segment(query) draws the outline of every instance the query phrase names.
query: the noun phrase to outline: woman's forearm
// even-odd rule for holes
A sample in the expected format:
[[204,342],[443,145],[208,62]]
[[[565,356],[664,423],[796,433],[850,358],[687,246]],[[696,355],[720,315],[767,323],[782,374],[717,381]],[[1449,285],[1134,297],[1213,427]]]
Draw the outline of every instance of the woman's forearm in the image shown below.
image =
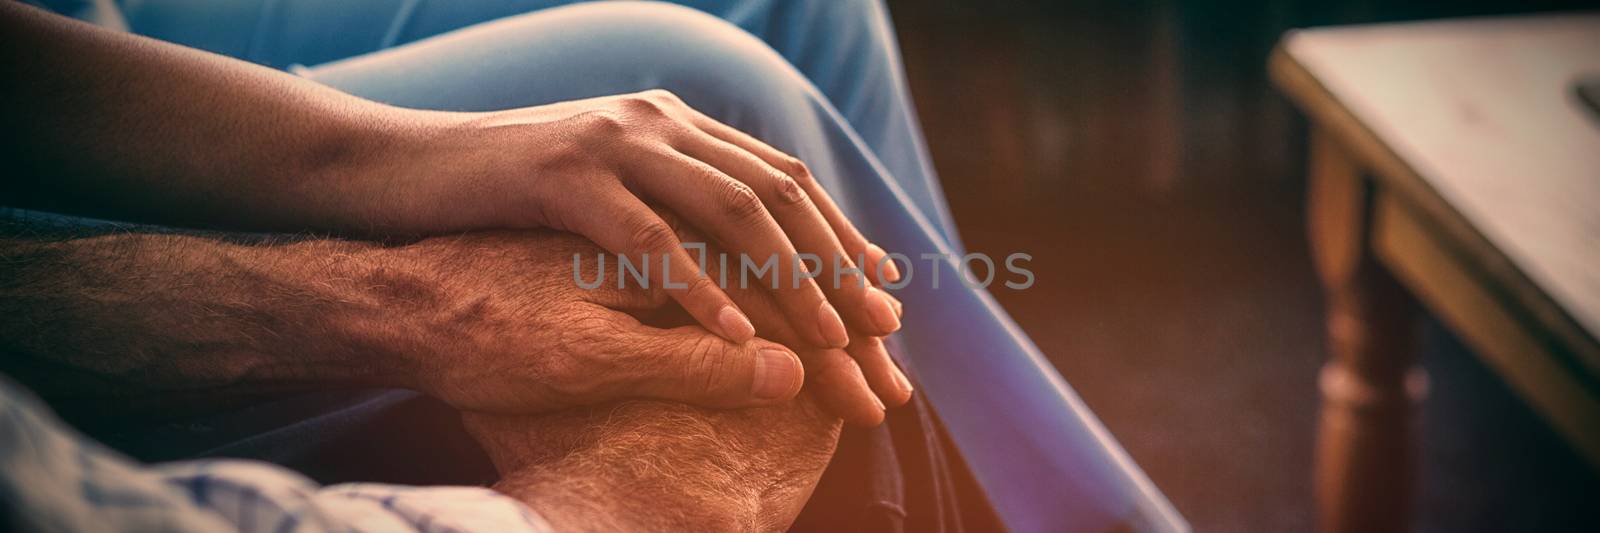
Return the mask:
[[266,230],[356,228],[382,225],[382,206],[351,201],[376,202],[385,188],[370,173],[352,172],[360,160],[386,148],[413,126],[407,122],[425,115],[363,100],[272,69],[147,38],[105,30],[13,2],[0,2],[0,26],[6,42],[0,48],[0,119],[10,136],[0,149],[9,177],[0,181],[0,203],[102,217],[172,224]]

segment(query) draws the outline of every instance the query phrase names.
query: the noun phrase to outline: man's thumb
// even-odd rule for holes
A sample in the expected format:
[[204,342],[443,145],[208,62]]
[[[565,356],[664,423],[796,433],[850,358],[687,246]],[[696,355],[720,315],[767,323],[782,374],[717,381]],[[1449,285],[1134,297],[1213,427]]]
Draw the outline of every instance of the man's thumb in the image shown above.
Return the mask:
[[709,407],[743,407],[769,404],[791,398],[800,390],[804,380],[804,372],[799,358],[783,345],[758,338],[742,343],[730,342],[696,325],[656,331],[657,341],[646,345],[660,347],[661,353],[654,354],[659,360],[652,375],[640,376],[640,386],[644,395]]

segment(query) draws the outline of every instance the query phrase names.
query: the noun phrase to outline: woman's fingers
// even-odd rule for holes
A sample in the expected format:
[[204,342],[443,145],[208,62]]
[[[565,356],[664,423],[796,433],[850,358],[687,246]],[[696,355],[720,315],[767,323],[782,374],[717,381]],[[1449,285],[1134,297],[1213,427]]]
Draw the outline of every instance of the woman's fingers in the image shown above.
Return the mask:
[[828,222],[796,180],[745,149],[704,133],[680,141],[679,149],[689,156],[708,163],[748,186],[756,195],[797,251],[814,255],[820,259],[820,271],[816,273],[826,295],[852,328],[873,335],[886,335],[899,329],[900,324],[892,305],[882,293],[871,289],[866,271],[857,266],[869,255],[849,253],[844,249]]
[[[701,325],[730,341],[742,343],[754,337],[754,327],[746,316],[717,284],[707,277],[683,247],[673,229],[633,194],[619,186],[600,188],[601,197],[594,205],[610,205],[614,209],[596,209],[574,215],[574,229],[592,239],[600,246],[617,254],[617,277],[643,277],[650,286],[664,291]],[[618,283],[638,283],[638,279],[628,280],[619,279]],[[621,264],[625,257],[629,265]]]
[[[909,399],[911,390],[909,382],[890,358],[880,339],[859,334],[853,336],[848,350],[802,350],[798,352],[807,369],[807,381],[829,411],[857,425],[874,425],[879,421],[885,404],[899,406]],[[730,295],[755,323],[760,337],[787,344],[796,336],[773,301],[770,293],[754,290],[732,290]],[[678,226],[680,238],[691,241],[703,238],[694,228]],[[712,261],[708,268],[714,277],[720,276],[720,262]],[[709,254],[721,254],[720,250],[709,248]]]
[[[686,222],[702,230],[727,249],[740,251],[733,260],[727,280],[729,284],[744,284],[746,272],[755,271],[762,287],[773,292],[785,315],[808,342],[816,346],[841,348],[848,344],[848,334],[839,314],[797,257],[793,244],[752,187],[727,175],[716,167],[670,148],[647,150],[641,153],[655,152],[658,157],[640,158],[640,170],[630,179],[630,183],[675,212]],[[752,268],[744,268],[747,260]]]
[[863,269],[875,284],[879,281],[896,282],[901,278],[898,269],[885,268],[880,271],[877,267],[884,256],[882,249],[870,244],[844,214],[816,181],[805,164],[798,159],[777,149],[754,137],[737,129],[722,123],[691,108],[692,120],[695,125],[707,134],[739,147],[755,155],[795,180],[809,197],[817,210],[829,224],[843,248],[853,257],[859,254],[867,255],[869,265],[863,265]]
[[853,425],[867,427],[876,426],[884,420],[886,407],[868,385],[857,362],[843,350],[835,349],[803,350],[798,353],[806,369],[805,384],[828,410]]
[[846,351],[858,364],[866,382],[881,401],[891,407],[897,407],[909,401],[913,391],[908,379],[894,362],[885,347],[881,337],[862,335],[855,335]]
[[880,286],[886,283],[894,283],[900,281],[901,275],[898,266],[883,248],[869,242],[866,246],[866,272],[870,273],[869,280]]
[[759,336],[791,346],[801,346],[809,344],[795,329],[787,319],[769,293],[753,290],[732,290],[729,294],[738,306],[746,312],[755,326]]

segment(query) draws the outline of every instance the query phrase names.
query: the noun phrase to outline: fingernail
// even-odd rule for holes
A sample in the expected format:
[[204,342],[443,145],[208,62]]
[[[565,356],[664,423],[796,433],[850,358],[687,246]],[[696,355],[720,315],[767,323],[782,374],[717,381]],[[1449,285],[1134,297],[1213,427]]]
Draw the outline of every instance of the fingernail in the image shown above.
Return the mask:
[[745,315],[732,306],[725,306],[719,311],[718,318],[719,324],[725,336],[736,342],[744,342],[754,337],[755,330],[752,324]]
[[847,332],[839,314],[826,300],[819,305],[818,314],[818,326],[821,337],[827,342],[829,347],[840,348],[847,346],[849,341]]
[[[882,274],[887,282],[898,282],[901,277],[897,264],[891,259],[882,262]],[[887,252],[882,248],[875,244],[869,244],[869,249],[874,258],[880,258],[887,257]]]
[[899,317],[887,294],[877,288],[868,288],[868,296],[865,303],[866,311],[880,331],[887,332],[897,331],[900,327]]
[[895,313],[898,318],[903,318],[903,303],[886,291],[882,293],[888,298],[894,309]]
[[783,351],[769,348],[760,351],[755,366],[752,393],[759,399],[767,400],[785,397],[793,391],[799,376],[798,368],[791,356]]
[[903,371],[897,368],[893,374],[900,388],[908,395],[914,393],[914,389]]
[[882,400],[875,394],[869,394],[869,396],[873,402],[880,411],[886,411],[886,407]]

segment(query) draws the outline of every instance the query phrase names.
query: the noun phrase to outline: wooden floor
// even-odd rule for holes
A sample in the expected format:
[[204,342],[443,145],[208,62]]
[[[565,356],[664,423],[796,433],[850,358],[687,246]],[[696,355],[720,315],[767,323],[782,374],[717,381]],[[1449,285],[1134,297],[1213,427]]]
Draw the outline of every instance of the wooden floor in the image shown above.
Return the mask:
[[[1293,26],[1500,12],[1527,4],[1430,2],[1401,11],[1374,1],[1331,6],[1272,3],[1057,2],[894,0],[888,2],[899,32],[913,92],[946,193],[968,249],[1000,255],[1022,250],[1035,255],[1036,286],[1026,291],[995,290],[995,294],[1177,507],[1200,531],[1300,531],[1309,529],[1311,444],[1316,412],[1315,376],[1324,358],[1321,299],[1307,254],[1303,225],[1304,124],[1264,80],[1266,54],[1282,30]],[[1579,496],[1600,490],[1600,483],[1495,378],[1447,335],[1434,329],[1425,363],[1436,376],[1434,401],[1425,410],[1421,527],[1426,530],[1489,530],[1528,525],[1560,530],[1577,522],[1600,523]]]

